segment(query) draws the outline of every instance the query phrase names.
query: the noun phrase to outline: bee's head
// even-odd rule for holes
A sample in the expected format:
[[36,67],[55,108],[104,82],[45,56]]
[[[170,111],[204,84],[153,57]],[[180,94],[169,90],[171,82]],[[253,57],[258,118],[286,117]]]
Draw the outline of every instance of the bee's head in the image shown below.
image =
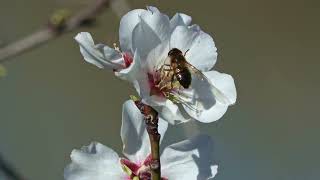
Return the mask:
[[172,49],[168,52],[168,56],[171,57],[175,57],[179,55],[183,55],[182,54],[181,50],[177,49],[178,48],[174,48]]

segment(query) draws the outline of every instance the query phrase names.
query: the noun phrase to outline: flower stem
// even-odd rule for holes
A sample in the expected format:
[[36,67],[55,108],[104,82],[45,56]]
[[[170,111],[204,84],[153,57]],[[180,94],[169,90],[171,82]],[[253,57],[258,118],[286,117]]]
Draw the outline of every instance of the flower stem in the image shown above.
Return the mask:
[[160,152],[160,145],[159,147],[160,142],[160,138],[161,136],[158,131],[158,120],[159,122],[158,116],[158,112],[150,106],[147,105],[143,103],[138,99],[135,97],[131,97],[140,111],[144,116],[147,131],[149,136],[151,148],[151,155],[152,159],[150,165],[152,180],[161,180],[161,173]]

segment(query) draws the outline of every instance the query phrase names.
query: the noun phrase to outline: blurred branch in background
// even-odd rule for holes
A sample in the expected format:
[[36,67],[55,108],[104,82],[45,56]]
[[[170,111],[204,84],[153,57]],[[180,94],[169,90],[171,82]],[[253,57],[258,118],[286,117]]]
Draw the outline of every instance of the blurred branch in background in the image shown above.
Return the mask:
[[0,80],[1,78],[6,76],[7,72],[6,68],[0,64]]
[[[0,154],[0,170],[3,174],[4,175],[10,179],[15,180],[27,180],[21,176],[21,175],[17,173],[15,169],[8,164],[2,157]],[[1,176],[0,178],[1,180]]]
[[48,23],[46,27],[22,39],[12,43],[0,49],[0,63],[5,61],[12,57],[34,48],[50,40],[60,36],[65,33],[73,30],[77,28],[82,26],[87,25],[94,21],[97,16],[105,9],[109,7],[112,0],[97,0],[96,2],[85,9],[74,15],[69,17],[68,13],[65,11],[58,11],[51,16]]
[[[10,58],[23,53],[49,41],[77,28],[92,23],[95,19],[104,9],[109,8],[111,0],[97,0],[96,2],[73,16],[69,16],[68,11],[63,10],[59,10],[51,16],[46,26],[42,29],[30,35],[3,47],[3,43],[0,44],[0,63],[5,61],[10,59]],[[10,179],[15,180],[26,180],[18,172],[3,159],[0,154],[0,178],[1,180],[3,175]],[[6,69],[0,64],[0,78],[6,76]]]

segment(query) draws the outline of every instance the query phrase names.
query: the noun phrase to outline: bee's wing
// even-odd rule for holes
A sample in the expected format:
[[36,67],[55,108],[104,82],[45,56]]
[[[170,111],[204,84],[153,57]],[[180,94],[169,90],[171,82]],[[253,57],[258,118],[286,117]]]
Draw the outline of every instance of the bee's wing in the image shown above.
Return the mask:
[[223,104],[230,104],[229,100],[218,88],[214,86],[210,80],[199,70],[195,67],[189,63],[187,61],[187,66],[192,75],[191,88],[194,88],[200,96],[204,94],[208,97],[202,97],[205,98],[210,98],[210,93],[209,93],[205,91],[210,91],[213,96],[214,100],[214,101],[218,101]]

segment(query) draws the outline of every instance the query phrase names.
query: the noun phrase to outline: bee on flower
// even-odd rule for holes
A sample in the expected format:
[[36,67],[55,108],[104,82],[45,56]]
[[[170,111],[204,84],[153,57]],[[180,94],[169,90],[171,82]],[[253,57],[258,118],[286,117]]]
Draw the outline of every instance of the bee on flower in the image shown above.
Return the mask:
[[232,76],[212,70],[217,60],[217,50],[214,42],[211,36],[203,31],[199,26],[191,23],[192,18],[186,14],[178,13],[174,15],[171,19],[154,7],[147,7],[147,10],[141,9],[133,10],[124,15],[120,21],[119,34],[120,47],[111,48],[107,46],[100,44],[95,45],[90,33],[79,33],[75,38],[80,46],[80,50],[86,61],[95,65],[100,68],[110,69],[114,70],[116,76],[120,78],[131,82],[137,91],[143,102],[151,106],[157,110],[162,118],[173,124],[187,121],[193,119],[206,123],[215,121],[221,118],[229,106],[235,103],[236,99],[236,89]]

